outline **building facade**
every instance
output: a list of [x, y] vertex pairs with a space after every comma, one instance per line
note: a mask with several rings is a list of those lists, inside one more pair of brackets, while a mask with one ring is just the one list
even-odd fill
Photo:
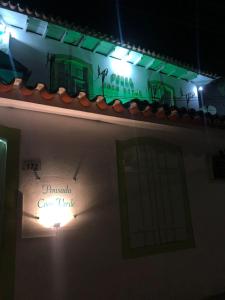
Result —
[[127, 48], [109, 40], [60, 25], [12, 5], [0, 6], [2, 58], [0, 65], [0, 216], [1, 276], [0, 295], [3, 300], [71, 299], [201, 299], [224, 292], [225, 268], [224, 256], [225, 244], [223, 234], [225, 223], [224, 217], [225, 163], [223, 124], [195, 112], [199, 109], [198, 87], [212, 81], [212, 76], [201, 74], [154, 56], [150, 53]]

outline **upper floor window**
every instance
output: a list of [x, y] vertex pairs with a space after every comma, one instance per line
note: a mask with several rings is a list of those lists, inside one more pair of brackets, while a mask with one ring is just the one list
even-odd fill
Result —
[[148, 81], [148, 85], [149, 95], [151, 100], [154, 101], [160, 102], [162, 104], [175, 105], [175, 92], [174, 87], [161, 81], [157, 81], [153, 80], [154, 81]]
[[81, 91], [85, 91], [86, 93], [90, 93], [91, 91], [92, 74], [92, 70], [91, 66], [87, 63], [77, 58], [64, 55], [52, 55], [51, 58], [50, 82], [51, 89], [58, 89], [58, 87], [64, 87], [70, 94], [75, 94]]

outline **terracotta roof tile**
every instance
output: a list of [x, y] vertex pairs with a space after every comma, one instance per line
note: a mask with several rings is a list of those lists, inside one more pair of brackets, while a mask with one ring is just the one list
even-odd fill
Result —
[[157, 118], [162, 119], [166, 119], [167, 117], [165, 113], [165, 111], [163, 107], [159, 107], [157, 110], [156, 114], [155, 114]]
[[115, 112], [120, 113], [124, 112], [125, 110], [124, 106], [121, 104], [120, 100], [116, 99], [113, 104], [112, 107]]
[[107, 110], [109, 107], [107, 103], [106, 104], [105, 100], [103, 96], [98, 96], [96, 99], [96, 105], [97, 105], [99, 109], [103, 110]]
[[136, 99], [130, 103], [123, 105], [119, 99], [115, 99], [112, 104], [107, 104], [103, 96], [99, 95], [91, 101], [85, 92], [80, 92], [76, 97], [72, 97], [63, 87], [59, 88], [57, 92], [54, 93], [47, 90], [44, 84], [38, 83], [34, 88], [26, 87], [20, 79], [15, 79], [13, 83], [7, 84], [0, 83], [0, 98], [6, 98], [15, 100], [28, 102], [68, 109], [72, 110], [85, 111], [123, 118], [132, 119], [139, 121], [151, 122], [155, 122], [170, 125], [197, 126], [197, 127], [205, 125], [216, 128], [225, 128], [225, 117], [212, 116], [209, 113], [205, 114], [201, 111], [197, 112], [192, 109], [188, 110], [184, 108], [172, 108], [155, 103], [150, 104], [146, 101], [139, 101]]
[[149, 105], [148, 104], [142, 112], [143, 116], [146, 118], [154, 116], [154, 113], [152, 111], [152, 107]]
[[137, 103], [133, 102], [131, 102], [129, 108], [128, 109], [130, 114], [132, 115], [136, 115], [140, 114], [140, 111], [138, 107]]
[[86, 93], [82, 92], [80, 92], [77, 98], [78, 98], [79, 101], [82, 106], [86, 107], [90, 107], [91, 105], [91, 103], [87, 97]]
[[62, 101], [66, 104], [69, 104], [73, 102], [74, 98], [70, 96], [67, 92], [63, 92], [65, 93], [61, 94], [61, 97], [60, 97]]
[[24, 86], [20, 88], [20, 91], [23, 96], [31, 96], [33, 94], [34, 90], [35, 89], [30, 89]]
[[168, 119], [172, 121], [176, 121], [179, 120], [179, 116], [178, 111], [174, 109], [174, 111], [173, 109], [169, 115], [168, 114]]
[[4, 84], [0, 82], [0, 92], [4, 92], [2, 93], [6, 92], [10, 92], [8, 91], [12, 90], [13, 86], [13, 84], [7, 84], [9, 85], [5, 84]]
[[41, 90], [40, 94], [42, 98], [48, 101], [52, 100], [54, 98], [55, 94], [53, 93], [48, 92], [46, 89], [42, 89], [44, 90]]

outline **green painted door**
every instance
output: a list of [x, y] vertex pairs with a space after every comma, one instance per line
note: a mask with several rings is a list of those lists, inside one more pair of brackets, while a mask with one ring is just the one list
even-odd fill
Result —
[[14, 300], [14, 294], [15, 270], [16, 246], [17, 224], [18, 187], [19, 169], [19, 154], [20, 132], [19, 130], [0, 126], [0, 299], [9, 300]]
[[0, 246], [2, 243], [2, 234], [3, 224], [4, 206], [4, 201], [5, 183], [5, 175], [6, 161], [7, 149], [7, 145], [5, 141], [1, 139], [0, 140]]

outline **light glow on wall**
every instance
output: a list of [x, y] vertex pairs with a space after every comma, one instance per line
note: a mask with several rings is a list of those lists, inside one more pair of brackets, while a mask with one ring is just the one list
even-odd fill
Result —
[[6, 31], [1, 34], [0, 32], [1, 36], [0, 34], [1, 39], [1, 42], [4, 44], [8, 44], [9, 43], [9, 39], [10, 35], [9, 31]]
[[6, 30], [6, 25], [3, 20], [1, 16], [0, 17], [0, 44], [6, 44], [8, 42], [9, 38], [8, 32]]
[[132, 68], [131, 64], [127, 62], [124, 60], [117, 60], [115, 59], [111, 61], [111, 65], [112, 71], [116, 74], [121, 76], [130, 77], [132, 73]]
[[2, 23], [0, 23], [0, 34], [3, 34], [5, 31], [5, 25]]
[[10, 36], [14, 38], [16, 38], [16, 33], [15, 29], [11, 28], [13, 27], [8, 26], [6, 22], [4, 20], [0, 14], [0, 43], [4, 44], [8, 44], [9, 42], [9, 40]]
[[47, 200], [43, 200], [43, 202], [40, 202], [38, 214], [39, 223], [44, 227], [47, 228], [53, 228], [62, 227], [68, 224], [74, 217], [71, 206], [67, 205], [64, 204], [67, 203], [61, 200], [63, 199], [48, 198]]

